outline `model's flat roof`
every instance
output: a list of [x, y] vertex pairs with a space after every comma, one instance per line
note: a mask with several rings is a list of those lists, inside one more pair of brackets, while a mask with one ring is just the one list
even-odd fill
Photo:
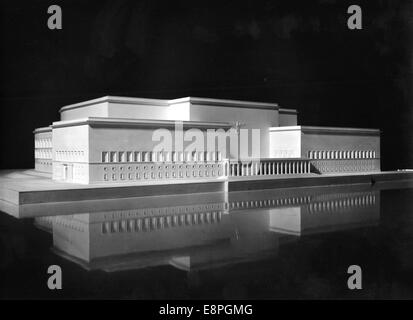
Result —
[[62, 107], [59, 111], [60, 112], [73, 109], [85, 107], [92, 105], [108, 102], [112, 103], [129, 104], [152, 105], [164, 106], [168, 106], [168, 100], [155, 99], [141, 98], [126, 97], [116, 96], [105, 96], [102, 97], [73, 104]]
[[305, 133], [329, 133], [350, 134], [360, 134], [377, 135], [381, 134], [379, 129], [359, 128], [335, 127], [308, 126], [283, 126], [281, 127], [273, 127], [269, 128], [270, 132], [293, 131], [301, 131]]
[[233, 100], [227, 99], [219, 99], [196, 97], [187, 97], [183, 98], [169, 100], [168, 102], [170, 105], [179, 103], [188, 102], [199, 105], [213, 106], [234, 107], [242, 108], [265, 109], [271, 109], [278, 110], [279, 107], [277, 103], [271, 103], [252, 101]]
[[47, 126], [49, 127], [43, 127], [37, 128], [32, 132], [35, 133], [39, 133], [52, 131], [52, 126]]
[[279, 108], [279, 113], [292, 114], [298, 114], [298, 111], [295, 109]]
[[52, 127], [56, 128], [73, 126], [88, 125], [97, 127], [154, 127], [158, 128], [167, 127], [173, 127], [177, 124], [181, 122], [183, 127], [188, 128], [205, 128], [226, 129], [230, 129], [234, 125], [226, 122], [213, 122], [191, 121], [162, 120], [142, 119], [132, 119], [114, 118], [92, 117], [88, 117], [86, 118], [64, 121], [53, 122]]
[[59, 112], [63, 112], [68, 110], [85, 107], [102, 103], [132, 104], [139, 105], [144, 105], [165, 106], [165, 107], [176, 104], [188, 102], [199, 105], [215, 106], [244, 108], [263, 109], [272, 109], [276, 110], [280, 107], [275, 103], [271, 103], [248, 101], [235, 100], [192, 97], [187, 97], [176, 99], [166, 100], [168, 99], [160, 99], [138, 98], [131, 97], [111, 96], [105, 96], [99, 98], [85, 101], [65, 106], [60, 109]]

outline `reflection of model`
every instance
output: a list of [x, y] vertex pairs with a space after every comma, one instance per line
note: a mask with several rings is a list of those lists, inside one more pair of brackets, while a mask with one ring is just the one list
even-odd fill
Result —
[[[277, 104], [229, 100], [221, 100], [190, 97], [172, 100], [160, 100], [109, 96], [64, 107], [60, 110], [61, 120], [47, 127], [34, 130], [35, 144], [35, 167], [38, 171], [51, 173], [54, 180], [79, 183], [129, 183], [153, 180], [169, 181], [174, 180], [217, 180], [231, 178], [254, 177], [286, 175], [305, 175], [325, 173], [364, 172], [380, 171], [380, 130], [297, 126], [297, 111], [281, 108]], [[153, 141], [154, 130], [166, 129], [173, 133], [176, 129], [176, 120], [182, 124], [183, 133], [195, 128], [206, 135], [208, 130], [216, 130], [217, 139], [227, 136], [230, 131], [239, 135], [242, 130], [259, 130], [259, 148], [257, 157], [260, 161], [240, 161], [238, 148], [248, 147], [248, 139], [237, 138], [237, 151], [230, 145], [217, 143], [202, 150], [186, 151], [192, 141], [183, 141], [182, 147], [174, 143], [170, 149], [156, 150], [157, 141]]]
[[279, 244], [294, 240], [296, 236], [339, 230], [363, 226], [375, 225], [379, 218], [379, 192], [358, 187], [351, 191], [343, 188], [321, 194], [320, 190], [312, 189], [301, 190], [297, 192], [287, 191], [278, 191], [242, 192], [230, 194], [228, 200], [216, 198], [216, 202], [172, 205], [167, 207], [159, 207], [155, 200], [152, 207], [114, 210], [37, 219], [37, 223], [52, 232], [55, 251], [87, 268], [100, 268], [111, 271], [129, 268], [138, 268], [150, 265], [169, 264], [184, 270], [216, 267], [224, 264], [258, 259], [271, 255], [277, 254]]

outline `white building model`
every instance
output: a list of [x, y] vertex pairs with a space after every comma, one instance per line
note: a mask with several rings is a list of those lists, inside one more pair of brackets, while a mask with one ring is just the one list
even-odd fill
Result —
[[[297, 110], [280, 108], [277, 104], [231, 100], [222, 100], [190, 97], [172, 100], [162, 100], [108, 96], [67, 106], [60, 109], [61, 119], [48, 127], [39, 128], [34, 131], [35, 147], [35, 170], [51, 173], [53, 180], [83, 184], [102, 183], [127, 183], [155, 180], [169, 181], [174, 180], [201, 180], [258, 179], [285, 176], [332, 174], [380, 171], [380, 130], [367, 129], [297, 126]], [[249, 142], [239, 136], [242, 129], [259, 132], [259, 154], [252, 158], [240, 156], [240, 150]], [[178, 133], [176, 128], [182, 128], [183, 142], [174, 140], [170, 146], [159, 150], [160, 140], [155, 138], [160, 129], [167, 129], [176, 139]], [[191, 149], [192, 139], [186, 139], [188, 133], [195, 128], [203, 134], [204, 150]], [[221, 142], [229, 140], [230, 133], [237, 136], [237, 145]], [[207, 138], [207, 133], [212, 130], [218, 138], [211, 143]]]

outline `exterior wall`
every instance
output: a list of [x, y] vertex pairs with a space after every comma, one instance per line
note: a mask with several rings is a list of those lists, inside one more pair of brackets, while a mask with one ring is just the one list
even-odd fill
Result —
[[108, 117], [111, 118], [139, 119], [167, 120], [169, 120], [168, 106], [158, 105], [129, 104], [123, 103], [116, 103], [110, 102], [108, 105]]
[[270, 156], [276, 158], [306, 158], [311, 159], [312, 167], [312, 171], [320, 173], [351, 172], [359, 172], [380, 171], [380, 136], [378, 131], [358, 129], [311, 127], [292, 126], [283, 128], [270, 128]]
[[63, 121], [78, 119], [90, 117], [108, 117], [108, 103], [106, 102], [96, 104], [92, 105], [83, 107], [70, 109], [66, 110], [63, 110], [60, 115], [60, 120]]
[[53, 179], [68, 182], [85, 183], [89, 183], [89, 125], [81, 125], [79, 126], [74, 126], [53, 128]]
[[51, 129], [47, 131], [38, 132], [34, 132], [34, 142], [35, 148], [34, 152], [35, 164], [35, 170], [42, 172], [52, 173], [52, 131]]
[[180, 120], [185, 121], [189, 120], [189, 102], [174, 103], [170, 105], [157, 103], [149, 104], [151, 103], [130, 103], [122, 102], [108, 101], [91, 105], [68, 109], [61, 112], [61, 120], [64, 121], [92, 117], [119, 118], [126, 119], [141, 119], [164, 120]]
[[380, 171], [380, 135], [370, 135], [354, 133], [350, 134], [314, 133], [308, 133], [304, 132], [302, 138], [302, 157], [307, 157], [314, 160], [312, 162], [315, 170], [321, 173], [344, 172], [357, 172]]
[[[240, 129], [260, 129], [260, 157], [266, 158], [269, 157], [269, 141], [268, 128], [279, 125], [278, 110], [272, 109], [268, 109], [228, 107], [214, 106], [191, 104], [190, 115], [190, 120], [195, 121], [227, 122], [235, 123], [237, 120], [241, 124]], [[238, 158], [237, 154], [231, 154], [231, 158]]]
[[292, 131], [269, 131], [270, 141], [270, 158], [299, 158], [302, 156], [301, 151], [301, 131], [297, 130]]
[[190, 103], [188, 102], [183, 102], [179, 103], [175, 103], [170, 105], [167, 109], [167, 119], [169, 120], [173, 120], [190, 121]]
[[108, 182], [113, 183], [153, 181], [185, 179], [223, 179], [228, 169], [225, 161], [218, 161], [216, 162], [167, 162], [163, 163], [153, 162], [114, 163], [96, 164], [90, 165], [90, 182], [96, 182], [101, 183]]
[[380, 171], [380, 159], [347, 159], [345, 160], [312, 160], [311, 162], [313, 167], [312, 171], [320, 173], [332, 173], [355, 172], [367, 172]]
[[279, 126], [295, 126], [298, 124], [297, 121], [297, 113], [295, 110], [287, 109], [280, 109], [279, 112]]
[[[102, 152], [151, 152], [163, 145], [163, 141], [153, 141], [153, 133], [159, 128], [124, 128], [102, 127], [92, 127], [90, 134], [90, 157], [89, 159], [91, 163], [102, 163]], [[170, 132], [172, 140], [171, 148], [163, 150], [164, 152], [184, 151], [189, 149], [194, 140], [195, 139], [189, 140], [191, 137], [187, 135], [187, 130], [184, 130], [182, 144], [183, 150], [178, 150], [178, 146], [175, 142], [175, 132], [174, 128], [164, 129]], [[215, 150], [221, 152], [223, 159], [226, 152], [225, 146], [221, 146], [217, 143], [215, 143]], [[207, 144], [207, 135], [205, 130], [202, 130], [203, 145], [203, 149], [198, 151], [202, 151], [206, 150]], [[218, 136], [225, 136], [225, 131], [216, 132]], [[181, 155], [181, 161], [189, 159], [186, 155]], [[172, 159], [172, 154], [168, 157]]]
[[301, 156], [311, 158], [309, 151], [375, 151], [375, 158], [380, 158], [380, 135], [374, 136], [355, 133], [350, 134], [336, 134], [319, 132], [321, 133], [308, 133], [304, 132], [302, 138], [302, 152]]
[[183, 141], [183, 151], [178, 151], [174, 142], [175, 138], [175, 131], [171, 128], [172, 142], [172, 148], [158, 151], [156, 147], [160, 145], [160, 141], [153, 141], [154, 128], [130, 128], [90, 127], [90, 172], [90, 182], [117, 182], [174, 179], [190, 179], [194, 178], [213, 179], [222, 178], [227, 175], [228, 169], [223, 157], [227, 151], [216, 144], [216, 151], [206, 154], [207, 136], [203, 130], [204, 148], [200, 151], [185, 151], [193, 141]]

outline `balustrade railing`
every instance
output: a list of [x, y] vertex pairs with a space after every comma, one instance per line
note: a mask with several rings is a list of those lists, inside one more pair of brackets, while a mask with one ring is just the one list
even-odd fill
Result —
[[232, 177], [263, 176], [288, 175], [306, 174], [310, 173], [310, 161], [306, 159], [263, 159], [265, 160], [246, 162], [237, 162], [229, 161], [229, 176]]

